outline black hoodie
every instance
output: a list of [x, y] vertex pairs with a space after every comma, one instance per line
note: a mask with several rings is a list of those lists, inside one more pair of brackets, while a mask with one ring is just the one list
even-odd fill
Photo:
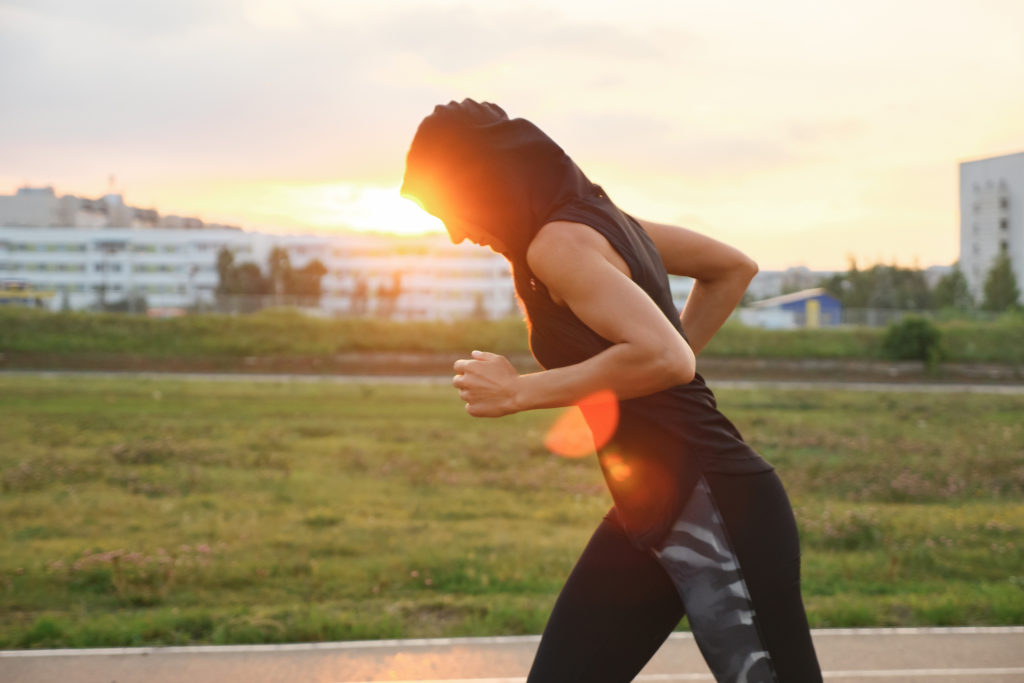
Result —
[[457, 218], [487, 226], [488, 231], [501, 236], [508, 246], [505, 256], [514, 261], [523, 260], [529, 243], [555, 210], [567, 202], [593, 194], [597, 190], [559, 146], [531, 122], [521, 118], [511, 119], [497, 105], [466, 100], [440, 105], [420, 125], [409, 149], [401, 194], [415, 199], [430, 213], [442, 219]]
[[[427, 211], [442, 219], [455, 218], [484, 226], [505, 244], [503, 253], [513, 266], [516, 289], [529, 321], [531, 352], [545, 369], [579, 363], [613, 345], [576, 317], [569, 308], [554, 303], [526, 263], [526, 249], [542, 226], [558, 219], [585, 224], [601, 233], [625, 260], [633, 280], [645, 291], [685, 339], [660, 255], [641, 225], [618, 209], [598, 185], [593, 184], [554, 141], [528, 120], [510, 119], [497, 105], [466, 100], [437, 106], [418, 128], [408, 154], [402, 194], [416, 199]], [[619, 402], [619, 420], [613, 439], [601, 449], [601, 464], [620, 519], [637, 547], [657, 546], [680, 513], [696, 481], [704, 471], [742, 473], [766, 471], [772, 468], [744, 442], [736, 428], [717, 409], [715, 398], [698, 373], [693, 382], [645, 396]]]

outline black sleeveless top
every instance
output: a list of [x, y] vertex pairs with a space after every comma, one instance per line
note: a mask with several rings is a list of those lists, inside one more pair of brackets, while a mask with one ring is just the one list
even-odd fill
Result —
[[[703, 472], [748, 473], [768, 471], [773, 468], [745, 443], [735, 426], [717, 409], [715, 397], [698, 373], [692, 382], [649, 395], [619, 402], [619, 422], [612, 440], [601, 449], [599, 460], [618, 515], [636, 545], [643, 548], [657, 545], [680, 514], [692, 488]], [[668, 277], [654, 243], [637, 222], [619, 210], [596, 184], [592, 193], [561, 206], [548, 218], [585, 224], [600, 232], [627, 263], [632, 277], [685, 338], [669, 288]], [[580, 363], [612, 345], [577, 318], [569, 308], [553, 303], [543, 284], [530, 271], [526, 263], [518, 260], [512, 262], [517, 293], [529, 319], [531, 353], [545, 369]]]

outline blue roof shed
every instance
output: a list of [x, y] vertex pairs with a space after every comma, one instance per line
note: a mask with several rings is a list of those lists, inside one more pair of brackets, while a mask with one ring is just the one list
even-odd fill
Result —
[[[754, 324], [760, 324], [756, 321], [775, 321], [771, 324], [761, 324], [761, 326], [780, 327], [805, 327], [810, 328], [836, 326], [842, 322], [842, 306], [838, 299], [829, 294], [822, 288], [812, 288], [755, 302], [747, 308], [752, 312], [746, 317]], [[788, 324], [779, 324], [779, 320], [788, 321]]]

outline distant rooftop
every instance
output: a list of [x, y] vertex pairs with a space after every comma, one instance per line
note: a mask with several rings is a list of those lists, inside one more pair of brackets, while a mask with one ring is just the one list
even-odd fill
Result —
[[88, 198], [71, 195], [58, 196], [52, 186], [36, 187], [24, 186], [17, 188], [15, 195], [0, 195], [0, 226], [21, 227], [108, 227], [220, 229], [240, 230], [237, 226], [208, 224], [198, 218], [172, 215], [161, 216], [155, 209], [134, 207], [126, 204], [122, 195], [117, 193], [109, 193], [97, 198]]
[[805, 300], [814, 298], [822, 295], [831, 296], [824, 288], [816, 287], [782, 295], [754, 302], [749, 305], [750, 308], [757, 308], [772, 307]]

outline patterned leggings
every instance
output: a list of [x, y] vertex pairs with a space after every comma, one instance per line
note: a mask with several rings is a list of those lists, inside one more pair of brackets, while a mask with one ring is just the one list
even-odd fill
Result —
[[700, 651], [719, 683], [818, 683], [822, 681], [800, 594], [799, 549], [796, 526], [786, 493], [774, 472], [742, 475], [704, 474], [668, 537], [653, 552], [643, 552], [632, 545], [614, 514], [608, 515], [598, 527], [563, 588], [546, 627], [527, 683], [625, 683], [632, 680], [686, 614]]

